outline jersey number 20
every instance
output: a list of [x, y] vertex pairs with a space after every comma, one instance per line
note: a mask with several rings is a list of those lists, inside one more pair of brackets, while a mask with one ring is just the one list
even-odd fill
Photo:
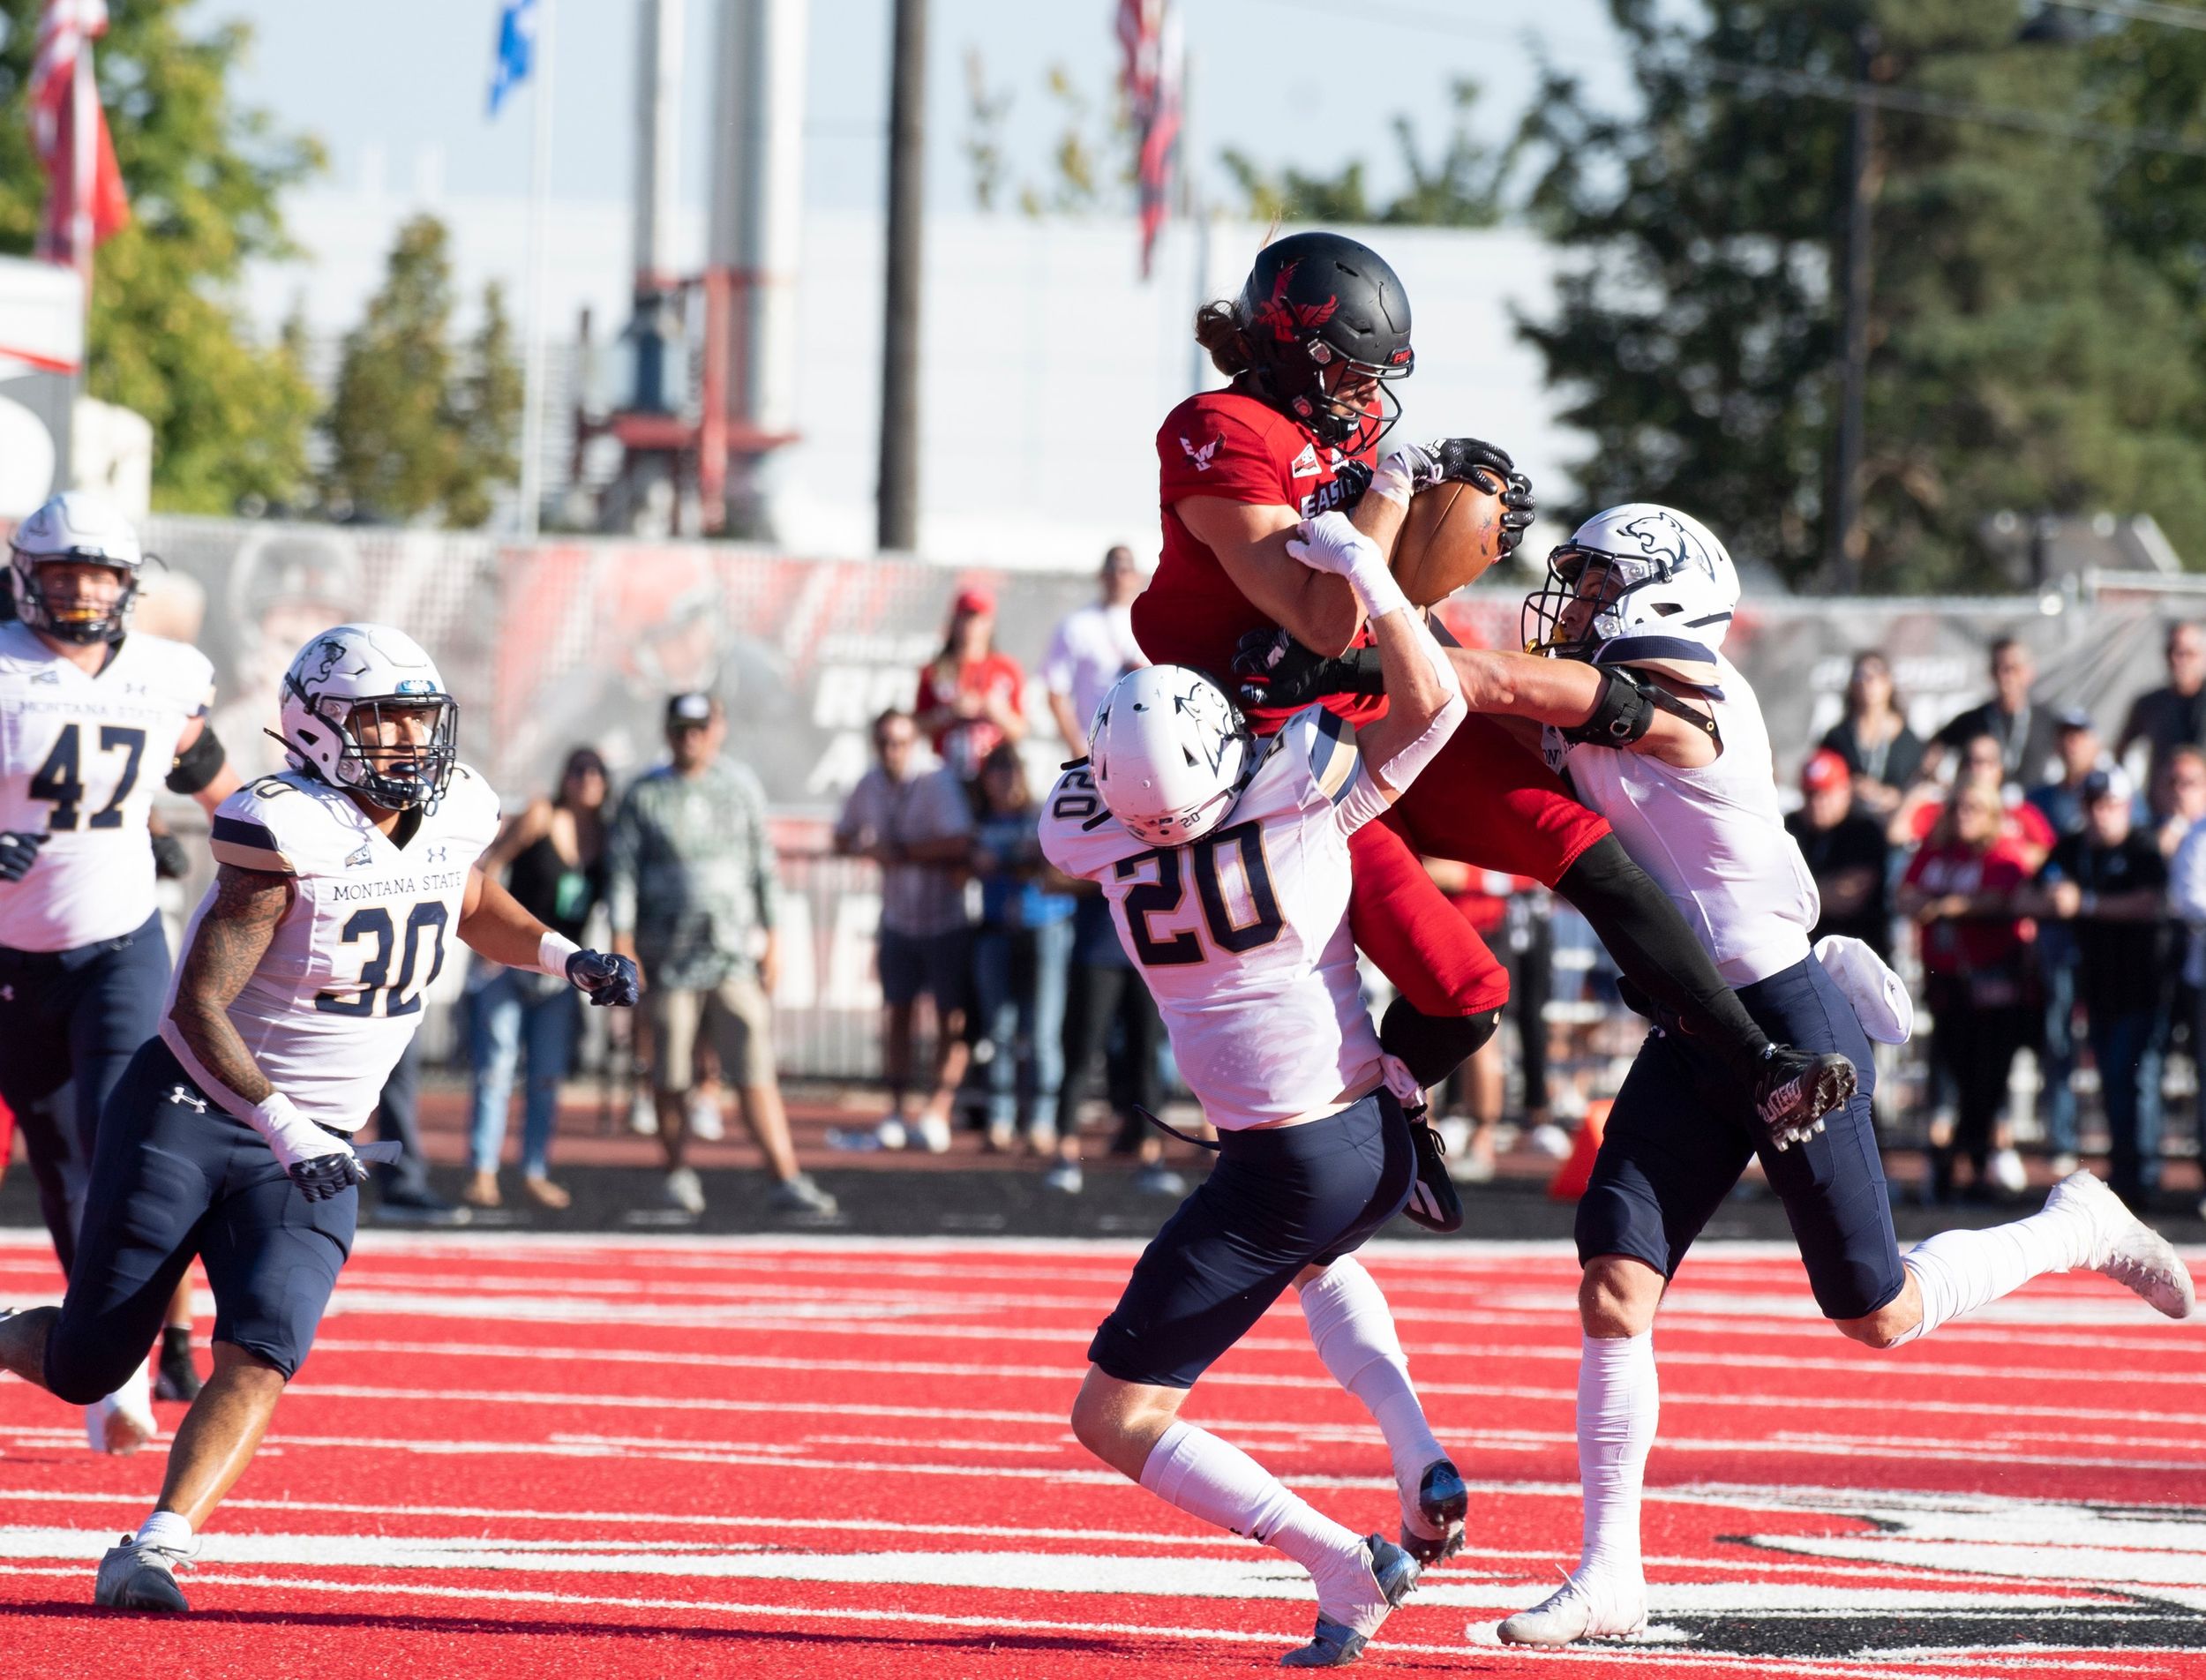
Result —
[[[1186, 847], [1156, 850], [1119, 861], [1114, 871], [1121, 880], [1132, 876], [1143, 863], [1154, 860], [1158, 879], [1131, 887], [1122, 904], [1137, 958], [1146, 966], [1192, 965], [1208, 959], [1201, 937], [1191, 927], [1160, 939], [1151, 931], [1150, 918], [1176, 911], [1185, 896], [1182, 858], [1194, 878], [1205, 928], [1218, 949], [1237, 955], [1258, 949], [1278, 939], [1285, 927], [1262, 844], [1259, 823], [1249, 821], [1224, 829]], [[1237, 854], [1247, 888], [1249, 919], [1237, 921], [1221, 878], [1220, 855], [1229, 851]]]
[[[72, 722], [63, 728], [47, 761], [28, 782], [30, 798], [50, 804], [49, 832], [76, 831], [80, 826], [80, 810], [88, 792], [81, 776], [80, 725]], [[120, 828], [123, 818], [122, 806], [135, 787], [146, 740], [145, 729], [104, 724], [99, 730], [99, 752], [124, 754], [122, 769], [111, 796], [82, 826], [94, 830]]]
[[[316, 1007], [319, 1011], [355, 1016], [408, 1015], [420, 1010], [422, 995], [441, 971], [447, 913], [442, 900], [416, 902], [408, 917], [398, 975], [393, 981], [389, 968], [397, 937], [390, 911], [380, 905], [358, 910], [347, 920], [339, 938], [349, 945], [372, 937], [376, 951], [363, 964], [356, 997], [325, 991], [315, 997]], [[429, 933], [433, 941], [430, 968], [418, 990], [412, 990], [424, 932]]]

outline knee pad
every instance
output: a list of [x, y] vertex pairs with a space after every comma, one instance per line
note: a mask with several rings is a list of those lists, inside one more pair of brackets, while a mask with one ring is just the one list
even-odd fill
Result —
[[1429, 1089], [1440, 1084], [1492, 1037], [1499, 1025], [1500, 1011], [1497, 1008], [1474, 1016], [1435, 1016], [1423, 1013], [1399, 995], [1384, 1012], [1380, 1029], [1381, 1048], [1401, 1060], [1422, 1086]]

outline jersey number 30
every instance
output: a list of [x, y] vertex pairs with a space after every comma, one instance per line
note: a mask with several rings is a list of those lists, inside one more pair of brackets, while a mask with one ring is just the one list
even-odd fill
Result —
[[[72, 722], [63, 728], [47, 761], [28, 782], [29, 797], [50, 805], [49, 832], [75, 831], [80, 827], [80, 810], [88, 792], [81, 776], [80, 725]], [[123, 821], [122, 806], [135, 787], [146, 740], [145, 729], [104, 724], [99, 728], [99, 752], [124, 754], [122, 769], [111, 797], [81, 825], [94, 830], [120, 828]]]
[[[1269, 874], [1258, 822], [1249, 821], [1224, 829], [1186, 847], [1152, 851], [1122, 860], [1114, 866], [1118, 879], [1129, 879], [1144, 863], [1154, 861], [1158, 879], [1131, 887], [1122, 902], [1126, 924], [1138, 959], [1146, 966], [1187, 965], [1208, 960], [1201, 936], [1192, 927], [1159, 938], [1151, 930], [1151, 918], [1175, 912], [1185, 896], [1184, 858], [1192, 874], [1210, 939], [1221, 951], [1242, 955], [1278, 940], [1285, 926]], [[1246, 886], [1245, 915], [1236, 918], [1236, 906], [1229, 904], [1220, 866], [1222, 853], [1236, 857]]]
[[[399, 971], [394, 981], [389, 972], [397, 933], [389, 910], [379, 904], [357, 911], [348, 919], [340, 935], [341, 943], [352, 944], [373, 938], [376, 950], [363, 964], [356, 996], [322, 991], [314, 1001], [319, 1011], [355, 1016], [409, 1015], [420, 1010], [422, 995], [441, 971], [447, 913], [442, 900], [416, 902], [407, 919]], [[413, 986], [424, 933], [431, 934], [432, 945], [429, 971], [416, 991]]]

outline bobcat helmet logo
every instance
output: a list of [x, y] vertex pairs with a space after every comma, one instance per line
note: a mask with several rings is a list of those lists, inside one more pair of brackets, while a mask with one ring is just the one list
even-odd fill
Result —
[[344, 656], [345, 649], [341, 642], [334, 638], [325, 638], [316, 649], [320, 663], [311, 679], [317, 682], [326, 681]]
[[1694, 545], [1688, 532], [1668, 514], [1654, 514], [1639, 517], [1622, 528], [1622, 534], [1632, 538], [1655, 566], [1660, 576], [1673, 576], [1691, 563]]
[[1222, 439], [1215, 438], [1198, 450], [1183, 434], [1180, 439], [1184, 453], [1194, 463], [1198, 471], [1206, 472], [1210, 469], [1212, 459]]
[[1338, 309], [1338, 296], [1329, 296], [1323, 304], [1300, 304], [1286, 296], [1299, 262], [1283, 265], [1274, 280], [1270, 297], [1257, 306], [1252, 324], [1269, 327], [1277, 340], [1285, 342], [1325, 326]]

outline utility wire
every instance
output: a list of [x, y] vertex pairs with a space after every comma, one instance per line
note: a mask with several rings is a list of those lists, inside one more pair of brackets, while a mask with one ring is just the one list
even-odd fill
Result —
[[[1749, 89], [1815, 98], [1972, 123], [2053, 137], [2105, 144], [2132, 150], [2206, 159], [2206, 140], [2192, 140], [2165, 130], [2121, 128], [2017, 108], [1993, 107], [1874, 82], [1858, 82], [1798, 71], [1711, 60], [1700, 66], [1707, 75]], [[2120, 0], [2125, 4], [2141, 4], [2142, 0]]]

